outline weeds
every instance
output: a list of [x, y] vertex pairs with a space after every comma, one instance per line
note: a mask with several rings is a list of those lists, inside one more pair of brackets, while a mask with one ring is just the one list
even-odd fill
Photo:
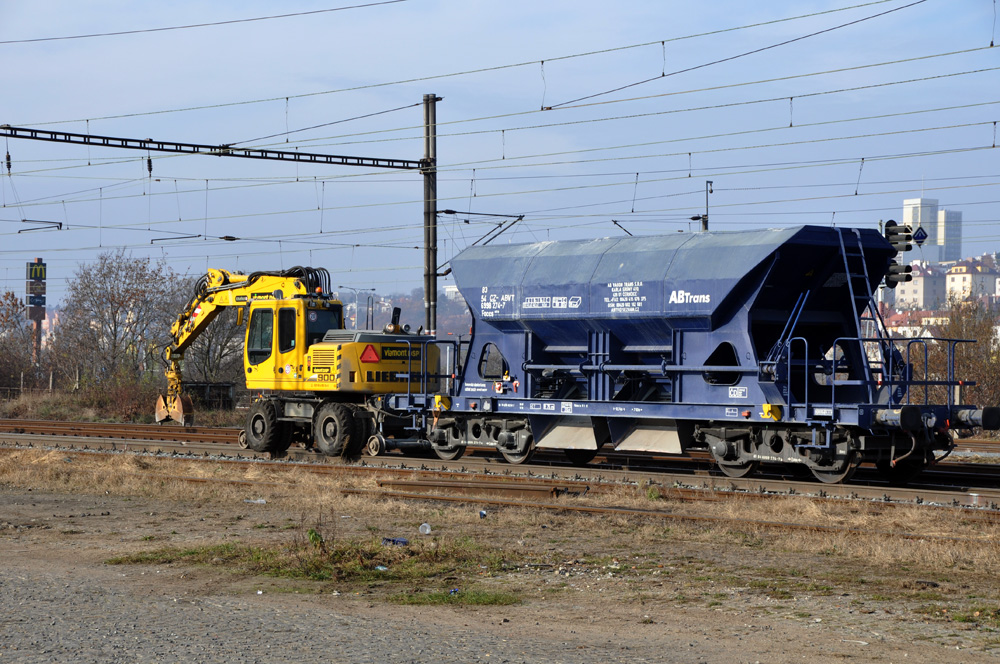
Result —
[[[189, 549], [167, 548], [115, 557], [105, 562], [114, 565], [137, 564], [152, 565], [181, 564], [223, 567], [237, 574], [319, 582], [335, 582], [349, 586], [390, 584], [395, 585], [468, 577], [502, 569], [504, 565], [498, 552], [477, 544], [469, 538], [433, 541], [427, 545], [385, 546], [377, 539], [328, 542], [317, 529], [309, 528], [304, 538], [297, 538], [289, 544], [253, 545], [238, 543], [228, 543]], [[510, 604], [520, 601], [515, 594], [473, 589], [442, 595], [437, 590], [424, 593], [406, 603], [437, 604], [451, 603], [468, 604]]]

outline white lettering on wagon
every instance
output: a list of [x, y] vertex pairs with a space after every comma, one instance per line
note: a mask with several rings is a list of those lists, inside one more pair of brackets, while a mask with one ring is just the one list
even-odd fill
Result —
[[647, 301], [647, 296], [640, 293], [643, 286], [643, 281], [607, 283], [607, 287], [610, 291], [609, 295], [603, 299], [610, 313], [634, 313], [642, 311]]
[[673, 290], [670, 295], [668, 303], [673, 304], [710, 304], [710, 294], [696, 294], [688, 292], [684, 290]]

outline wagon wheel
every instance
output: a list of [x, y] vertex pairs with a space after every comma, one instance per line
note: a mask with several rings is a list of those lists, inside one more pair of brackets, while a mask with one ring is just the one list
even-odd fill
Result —
[[850, 451], [836, 463], [828, 467], [821, 468], [809, 468], [815, 478], [825, 483], [839, 483], [847, 481], [851, 478], [859, 465], [861, 460], [860, 454], [856, 451]]
[[503, 448], [499, 448], [502, 456], [509, 463], [515, 465], [523, 463], [529, 460], [533, 454], [534, 450], [529, 443], [528, 448], [522, 452], [507, 450]]
[[462, 445], [456, 445], [449, 447], [439, 447], [437, 446], [433, 447], [433, 451], [441, 460], [452, 461], [461, 457], [466, 452], [466, 447]]
[[753, 474], [759, 466], [759, 461], [751, 460], [747, 461], [729, 460], [719, 456], [714, 449], [710, 446], [712, 456], [718, 467], [726, 476], [734, 478], [741, 478]]
[[432, 447], [433, 451], [441, 460], [452, 461], [462, 457], [466, 450], [466, 446], [458, 443], [461, 439], [459, 428], [452, 426], [447, 429], [449, 441], [456, 443], [448, 446], [438, 446], [436, 445]]
[[716, 459], [717, 466], [726, 476], [734, 478], [741, 478], [753, 474], [759, 466], [759, 461], [751, 461], [740, 463], [727, 462]]

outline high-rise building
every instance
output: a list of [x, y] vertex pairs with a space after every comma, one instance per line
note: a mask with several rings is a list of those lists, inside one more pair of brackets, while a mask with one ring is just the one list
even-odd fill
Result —
[[940, 261], [960, 261], [962, 257], [961, 245], [962, 241], [962, 215], [960, 211], [942, 209], [937, 212], [937, 244], [942, 247]]
[[942, 260], [943, 249], [938, 242], [938, 199], [919, 198], [903, 200], [903, 216], [902, 223], [911, 227], [912, 231], [916, 232], [918, 228], [922, 228], [927, 234], [927, 238], [918, 250], [921, 259], [928, 262], [938, 262]]

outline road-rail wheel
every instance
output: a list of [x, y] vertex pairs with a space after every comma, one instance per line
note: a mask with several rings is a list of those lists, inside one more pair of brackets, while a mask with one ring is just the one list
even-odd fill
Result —
[[336, 403], [323, 403], [317, 411], [314, 417], [313, 428], [314, 444], [319, 451], [328, 456], [340, 456], [346, 453], [351, 447], [355, 432], [355, 424], [352, 410], [348, 405]]
[[375, 432], [367, 440], [364, 450], [364, 453], [369, 456], [375, 457], [385, 453], [387, 445], [384, 436], [380, 433]]
[[281, 438], [282, 428], [277, 420], [277, 411], [274, 403], [269, 400], [258, 400], [253, 403], [248, 414], [245, 428], [247, 448], [257, 452], [271, 452], [276, 450]]

